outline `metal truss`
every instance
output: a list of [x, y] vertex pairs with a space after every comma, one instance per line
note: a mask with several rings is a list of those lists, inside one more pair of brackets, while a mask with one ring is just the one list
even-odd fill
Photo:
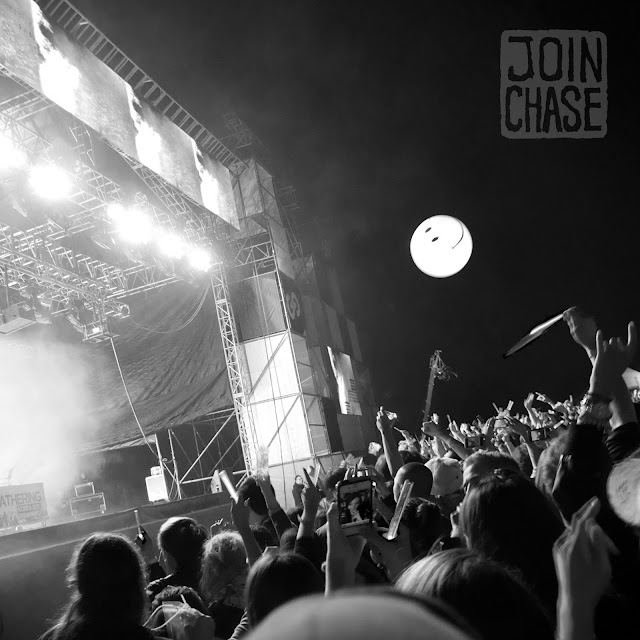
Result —
[[[19, 121], [37, 114], [47, 109], [52, 106], [50, 102], [41, 95], [38, 91], [28, 88], [22, 83], [17, 83], [25, 90], [21, 93], [1, 101], [0, 102], [0, 111], [14, 120]], [[13, 76], [0, 65], [0, 70], [9, 77]]]
[[277, 266], [273, 242], [270, 237], [266, 240], [256, 241], [255, 237], [246, 237], [235, 243], [233, 248], [234, 252], [233, 267], [240, 267], [250, 265], [253, 267], [253, 272], [255, 275], [277, 270]]
[[22, 293], [27, 293], [34, 281], [48, 289], [50, 299], [64, 303], [71, 297], [81, 296], [95, 302], [104, 302], [106, 315], [121, 316], [122, 304], [107, 299], [126, 295], [127, 278], [122, 271], [114, 267], [56, 245], [45, 239], [31, 236], [31, 244], [22, 250], [16, 250], [12, 248], [15, 232], [5, 225], [0, 225], [0, 262], [13, 277], [3, 284], [10, 284]]
[[[239, 448], [240, 435], [238, 433], [223, 452], [220, 443], [222, 434], [229, 431], [234, 425], [235, 409], [231, 408], [217, 411], [207, 416], [204, 422], [193, 422], [178, 429], [170, 429], [168, 433], [170, 446], [172, 454], [173, 475], [179, 497], [183, 496], [188, 485], [199, 483], [208, 483], [213, 479], [215, 470], [228, 469], [233, 469], [239, 460], [237, 454], [232, 454], [233, 450]], [[182, 451], [182, 457], [188, 466], [185, 472], [179, 471], [176, 451]], [[215, 434], [203, 436], [204, 426], [215, 425]], [[217, 455], [213, 455], [212, 446], [217, 443], [218, 447]], [[189, 441], [192, 436], [194, 447], [189, 447]], [[191, 448], [196, 448], [192, 453], [187, 452]]]
[[[119, 256], [118, 265], [105, 263], [66, 248], [60, 242], [72, 235], [95, 228], [96, 224], [108, 222], [107, 207], [123, 201], [123, 192], [120, 186], [93, 168], [78, 162], [75, 171], [67, 171], [74, 188], [67, 200], [77, 206], [55, 220], [51, 219], [26, 231], [18, 231], [5, 227], [0, 237], [0, 249], [6, 262], [12, 254], [15, 258], [11, 266], [17, 271], [23, 268], [24, 276], [37, 277], [42, 281], [46, 271], [48, 284], [69, 291], [68, 277], [62, 278], [62, 273], [56, 270], [62, 266], [76, 275], [73, 292], [93, 298], [97, 295], [105, 299], [118, 298], [161, 287], [178, 279], [174, 274], [168, 273], [155, 264], [144, 260], [139, 256], [130, 257]], [[51, 161], [53, 157], [51, 146], [27, 120], [15, 121], [0, 110], [0, 125], [11, 138], [15, 145], [20, 148], [33, 160]], [[138, 195], [135, 204], [142, 211], [147, 213], [165, 228], [179, 226], [173, 217], [150, 204], [142, 195]], [[40, 260], [40, 270], [34, 270], [32, 263], [27, 270], [28, 260]], [[93, 279], [99, 281], [99, 287], [91, 283]], [[87, 288], [80, 292], [84, 282]]]
[[247, 395], [245, 391], [245, 375], [246, 367], [242, 361], [234, 315], [229, 299], [226, 277], [221, 265], [213, 269], [211, 280], [215, 303], [227, 368], [227, 372], [233, 399], [238, 428], [245, 464], [246, 471], [254, 471], [256, 458], [257, 438]]
[[246, 167], [245, 163], [231, 150], [182, 107], [127, 56], [67, 0], [37, 0], [45, 15], [51, 20], [59, 25], [71, 36], [133, 87], [134, 91], [196, 141], [202, 150], [228, 167], [240, 172]]
[[[163, 226], [168, 226], [179, 232], [189, 241], [196, 245], [210, 244], [213, 235], [210, 215], [196, 209], [197, 205], [189, 201], [176, 189], [140, 162], [120, 152], [124, 158], [134, 171], [145, 183], [164, 206], [174, 215], [171, 219], [167, 216]], [[182, 223], [179, 228], [175, 228], [178, 220]]]

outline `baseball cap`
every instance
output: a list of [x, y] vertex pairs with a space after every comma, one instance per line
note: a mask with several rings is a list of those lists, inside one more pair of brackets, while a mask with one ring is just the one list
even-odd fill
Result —
[[433, 477], [433, 482], [431, 494], [435, 496], [445, 496], [454, 493], [462, 488], [462, 484], [463, 474], [461, 464], [456, 460], [452, 458], [432, 458], [426, 464], [432, 473]]

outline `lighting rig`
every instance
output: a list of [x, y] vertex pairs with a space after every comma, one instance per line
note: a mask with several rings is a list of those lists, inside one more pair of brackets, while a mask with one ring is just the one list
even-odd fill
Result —
[[[191, 215], [182, 218], [153, 205], [142, 192], [127, 197], [123, 189], [92, 166], [91, 138], [84, 126], [72, 121], [68, 130], [76, 141], [82, 140], [83, 146], [72, 163], [61, 158], [29, 117], [36, 107], [38, 114], [44, 109], [29, 91], [0, 103], [0, 206], [9, 208], [23, 219], [20, 224], [0, 222], [0, 281], [4, 286], [4, 295], [0, 297], [0, 336], [39, 322], [48, 324], [55, 316], [65, 316], [86, 341], [97, 342], [117, 336], [117, 319], [129, 316], [128, 296], [157, 288], [178, 280], [196, 281], [220, 262], [220, 252], [213, 250], [211, 229], [207, 229], [205, 219]], [[84, 236], [84, 250], [78, 250], [74, 237]], [[35, 210], [41, 220], [32, 220], [29, 213]], [[96, 258], [102, 253], [109, 256], [109, 261]]]

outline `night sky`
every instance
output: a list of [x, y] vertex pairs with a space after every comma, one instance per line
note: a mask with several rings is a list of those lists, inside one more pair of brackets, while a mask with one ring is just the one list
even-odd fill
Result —
[[[563, 324], [508, 361], [500, 355], [534, 325], [576, 303], [592, 308], [606, 333], [621, 333], [629, 319], [640, 320], [636, 305], [639, 269], [637, 264], [638, 62], [633, 3], [473, 2], [324, 2], [301, 0], [214, 2], [207, 0], [74, 0], [77, 7], [200, 120], [222, 135], [222, 114], [233, 109], [258, 133], [297, 190], [305, 211], [302, 221], [316, 220], [332, 248], [349, 314], [358, 324], [365, 357], [372, 370], [378, 401], [398, 411], [407, 428], [416, 428], [424, 401], [430, 355], [437, 347], [460, 379], [436, 385], [433, 409], [463, 419], [490, 415], [492, 403], [521, 402], [529, 390], [541, 390], [559, 399], [585, 390], [590, 367]], [[608, 38], [609, 108], [607, 137], [599, 140], [508, 140], [500, 131], [500, 36], [503, 29], [600, 29]], [[407, 247], [414, 229], [424, 218], [444, 212], [463, 219], [474, 239], [474, 254], [464, 271], [449, 279], [435, 281], [413, 266]]]

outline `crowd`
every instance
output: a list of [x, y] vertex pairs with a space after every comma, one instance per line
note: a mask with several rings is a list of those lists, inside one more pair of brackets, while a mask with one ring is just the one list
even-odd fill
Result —
[[[380, 408], [376, 421], [381, 438], [356, 465], [332, 469], [317, 486], [308, 471], [295, 481], [296, 509], [283, 512], [267, 476], [250, 476], [241, 483], [230, 511], [235, 528], [211, 534], [190, 518], [172, 518], [162, 525], [156, 544], [164, 566], [159, 565], [154, 544], [149, 540], [137, 546], [119, 535], [93, 534], [76, 549], [67, 572], [71, 599], [42, 639], [53, 640], [176, 638], [187, 640], [214, 639], [285, 639], [385, 638], [580, 640], [639, 637], [635, 613], [640, 602], [639, 531], [621, 520], [612, 509], [606, 487], [610, 470], [640, 448], [640, 433], [634, 405], [622, 377], [636, 352], [635, 326], [630, 322], [627, 340], [603, 339], [593, 320], [573, 309], [564, 314], [571, 334], [591, 359], [591, 375], [583, 381], [588, 391], [577, 407], [572, 399], [558, 403], [538, 393], [527, 396], [521, 414], [497, 406], [494, 418], [461, 423], [436, 416], [425, 417], [419, 438], [404, 430], [398, 446], [395, 415]], [[342, 525], [336, 501], [341, 481], [368, 477], [374, 482], [373, 521], [363, 516], [355, 500], [348, 508], [358, 525], [352, 533]], [[384, 536], [406, 480], [413, 485], [396, 537]]]

